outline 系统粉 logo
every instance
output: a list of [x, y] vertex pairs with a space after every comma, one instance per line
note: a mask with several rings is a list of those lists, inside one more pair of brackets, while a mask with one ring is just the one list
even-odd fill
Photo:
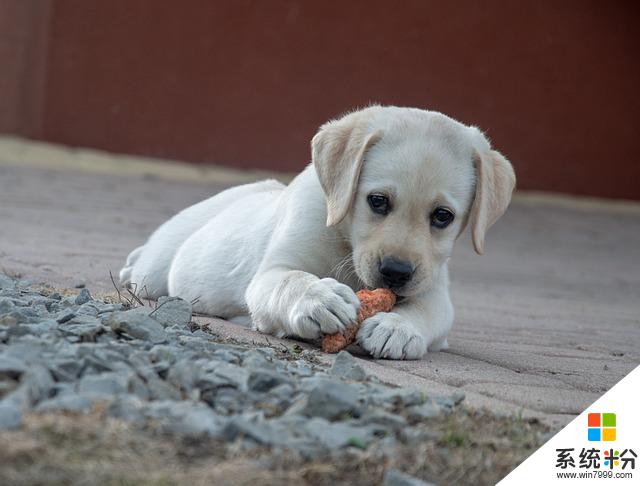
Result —
[[588, 441], [601, 441], [610, 442], [616, 440], [616, 413], [588, 413]]

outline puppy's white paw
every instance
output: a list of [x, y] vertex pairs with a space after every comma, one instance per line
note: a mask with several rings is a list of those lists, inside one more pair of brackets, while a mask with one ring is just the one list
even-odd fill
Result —
[[361, 303], [351, 288], [331, 278], [324, 278], [313, 283], [291, 309], [290, 321], [294, 330], [299, 337], [310, 339], [316, 338], [323, 334], [332, 334], [342, 331], [346, 326], [355, 322]]
[[425, 338], [409, 323], [396, 313], [379, 313], [364, 321], [358, 333], [357, 338], [358, 343], [375, 358], [402, 359], [419, 359], [427, 352], [427, 344]]

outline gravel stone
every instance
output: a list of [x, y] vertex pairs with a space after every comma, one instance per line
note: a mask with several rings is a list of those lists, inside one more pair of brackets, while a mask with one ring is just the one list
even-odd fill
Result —
[[401, 415], [393, 414], [380, 410], [374, 410], [368, 412], [360, 418], [360, 422], [367, 425], [378, 425], [382, 427], [382, 430], [398, 430], [406, 426], [407, 424], [406, 420]]
[[192, 438], [196, 438], [204, 436], [219, 436], [223, 434], [224, 424], [221, 417], [217, 416], [211, 409], [204, 404], [196, 402], [180, 401], [168, 401], [151, 402], [144, 413], [149, 418], [155, 419], [162, 424], [165, 431]]
[[18, 382], [13, 380], [4, 380], [0, 379], [0, 400], [7, 395], [13, 392], [18, 386]]
[[4, 355], [0, 355], [0, 380], [4, 378], [17, 379], [25, 372], [27, 368], [25, 363], [22, 361], [12, 357]]
[[58, 326], [57, 322], [51, 319], [49, 319], [33, 324], [29, 325], [29, 329], [32, 334], [37, 335], [41, 335], [50, 332], [54, 331]]
[[43, 355], [50, 345], [48, 346], [49, 341], [35, 336], [27, 335], [22, 337], [14, 339], [7, 348], [4, 354], [7, 356], [15, 358], [26, 363], [33, 362], [38, 362], [42, 360]]
[[87, 288], [83, 288], [77, 296], [74, 302], [77, 305], [82, 305], [93, 300], [92, 297], [89, 292]]
[[222, 380], [225, 385], [232, 386], [246, 392], [249, 373], [246, 369], [228, 363], [220, 362], [212, 362], [208, 365], [214, 369], [212, 369], [213, 373]]
[[160, 297], [157, 302], [157, 307], [149, 315], [164, 327], [171, 325], [175, 325], [181, 327], [187, 327], [191, 320], [192, 316], [192, 307], [190, 303], [182, 299], [175, 297]]
[[87, 315], [76, 315], [76, 316], [62, 323], [59, 328], [64, 334], [77, 337], [82, 341], [94, 342], [96, 338], [103, 330], [103, 326], [100, 320], [95, 317]]
[[114, 398], [107, 408], [107, 413], [109, 416], [135, 423], [145, 424], [147, 420], [145, 417], [144, 412], [145, 403], [137, 397], [133, 395], [126, 394], [124, 395], [120, 395]]
[[307, 362], [303, 360], [298, 360], [293, 362], [288, 363], [287, 367], [291, 372], [300, 377], [309, 377], [314, 375], [314, 370], [312, 365]]
[[457, 390], [452, 393], [451, 397], [454, 402], [454, 405], [459, 405], [466, 397], [465, 393], [461, 390]]
[[264, 355], [267, 359], [271, 360], [275, 359], [277, 355], [276, 350], [272, 347], [259, 347], [254, 350]]
[[245, 354], [242, 362], [244, 366], [248, 368], [261, 369], [273, 369], [273, 364], [263, 353], [253, 350]]
[[99, 309], [98, 304], [97, 306], [95, 302], [91, 301], [80, 306], [77, 311], [77, 314], [82, 315], [86, 315], [90, 316], [97, 317], [99, 313]]
[[64, 323], [70, 320], [76, 316], [76, 312], [75, 310], [70, 308], [66, 308], [59, 312], [59, 313], [56, 319], [58, 323]]
[[358, 364], [356, 360], [349, 352], [343, 350], [338, 353], [334, 361], [334, 362], [329, 371], [330, 375], [346, 379], [348, 380], [361, 381], [366, 378], [366, 374], [363, 368]]
[[287, 405], [282, 408], [288, 408], [290, 401], [294, 394], [295, 390], [293, 386], [293, 382], [289, 382], [287, 383], [283, 383], [270, 389], [269, 392], [270, 395], [275, 397]]
[[0, 297], [0, 316], [4, 316], [5, 315], [12, 311], [15, 306], [15, 305], [12, 300], [6, 297], [2, 297], [1, 299]]
[[156, 321], [147, 315], [146, 310], [138, 308], [127, 311], [114, 313], [109, 318], [107, 322], [110, 327], [116, 332], [125, 333], [133, 338], [151, 342], [157, 344], [165, 342], [167, 337], [163, 327]]
[[101, 373], [107, 371], [115, 371], [117, 368], [117, 361], [120, 357], [118, 355], [109, 357], [99, 350], [81, 349], [79, 353], [82, 357], [82, 368], [85, 374], [90, 374]]
[[134, 394], [140, 398], [147, 400], [151, 398], [151, 393], [146, 384], [144, 380], [143, 380], [138, 376], [134, 374], [131, 377], [129, 381], [129, 390]]
[[290, 383], [290, 380], [283, 376], [282, 374], [267, 370], [253, 370], [249, 376], [248, 381], [248, 385], [249, 389], [255, 392], [266, 392], [279, 385]]
[[[236, 353], [228, 350], [222, 349], [218, 349], [211, 354], [211, 357], [216, 360], [223, 361], [237, 365], [240, 364], [240, 356]], [[249, 366], [248, 365], [245, 358], [245, 366]]]
[[119, 303], [115, 304], [109, 304], [99, 303], [101, 304], [99, 307], [98, 315], [102, 315], [102, 314], [115, 312], [124, 310], [124, 305]]
[[172, 364], [176, 361], [176, 358], [178, 354], [178, 350], [175, 346], [171, 346], [159, 344], [154, 346], [149, 350], [148, 355], [152, 362], [166, 361]]
[[286, 422], [276, 421], [265, 421], [260, 416], [244, 415], [238, 415], [228, 421], [223, 431], [223, 435], [225, 439], [231, 441], [240, 438], [248, 437], [259, 444], [281, 446], [293, 445], [296, 437], [292, 436], [291, 429]]
[[77, 308], [75, 301], [77, 297], [78, 296], [68, 296], [63, 298], [59, 301], [59, 305], [61, 309], [64, 308], [70, 308], [76, 306]]
[[411, 387], [405, 388], [391, 388], [384, 386], [376, 386], [373, 390], [372, 398], [374, 402], [381, 404], [387, 408], [397, 408], [406, 407], [423, 404], [426, 400], [426, 396], [424, 392]]
[[87, 413], [92, 409], [92, 402], [87, 397], [76, 394], [68, 394], [55, 397], [41, 402], [36, 406], [35, 411], [40, 413], [51, 412], [60, 412], [65, 411]]
[[0, 289], [6, 289], [10, 290], [15, 288], [16, 284], [14, 280], [3, 273], [0, 273]]
[[[20, 325], [13, 325], [5, 330], [8, 339], [21, 337], [22, 336], [27, 336], [32, 333], [28, 326]], [[2, 321], [0, 318], [0, 325], [2, 325]]]
[[202, 390], [201, 399], [214, 408], [217, 413], [227, 416], [239, 413], [245, 408], [247, 400], [244, 399], [240, 392], [236, 389], [228, 387], [223, 387], [211, 390]]
[[42, 365], [32, 365], [24, 375], [22, 376], [20, 388], [24, 390], [27, 397], [29, 406], [33, 406], [42, 400], [50, 397], [53, 393], [55, 383], [48, 369]]
[[0, 317], [0, 326], [15, 326], [19, 324], [32, 322], [32, 319], [36, 319], [39, 317], [35, 310], [23, 308], [13, 308], [15, 309]]
[[78, 385], [78, 391], [82, 394], [90, 397], [103, 398], [110, 398], [118, 394], [123, 394], [129, 392], [130, 382], [132, 378], [132, 374], [127, 374], [112, 372], [106, 372], [99, 374], [86, 376], [81, 379]]
[[441, 396], [439, 397], [435, 397], [434, 400], [437, 405], [445, 412], [449, 412], [454, 408], [456, 404], [456, 400], [452, 397], [446, 396]]
[[426, 403], [424, 404], [407, 407], [406, 412], [408, 420], [413, 423], [435, 418], [441, 416], [444, 412], [443, 408], [438, 406], [434, 403]]
[[57, 382], [71, 382], [78, 378], [83, 367], [83, 363], [74, 358], [63, 358], [61, 359], [57, 359], [49, 364], [49, 370]]
[[[170, 384], [186, 393], [192, 390], [195, 386], [196, 382], [200, 382], [207, 377], [205, 376], [201, 376], [199, 367], [195, 362], [191, 362], [184, 360], [177, 363], [168, 370], [167, 380]], [[218, 383], [217, 379], [214, 383]]]
[[22, 422], [22, 413], [20, 409], [15, 405], [11, 403], [0, 402], [0, 430], [9, 430], [18, 428]]
[[351, 445], [360, 446], [368, 444], [372, 437], [370, 429], [361, 425], [357, 426], [345, 423], [333, 423], [319, 417], [315, 417], [308, 421], [305, 427], [306, 431], [315, 439], [319, 441], [323, 446], [330, 450], [342, 448]]
[[166, 382], [158, 378], [154, 378], [147, 381], [147, 386], [151, 399], [156, 400], [178, 400], [182, 398], [180, 391]]
[[178, 344], [184, 346], [189, 350], [194, 351], [200, 353], [210, 353], [215, 351], [219, 349], [225, 349], [225, 346], [212, 342], [204, 340], [202, 338], [191, 336], [189, 331], [182, 330], [182, 335], [179, 335], [177, 339]]
[[347, 415], [360, 416], [362, 409], [362, 400], [355, 388], [347, 384], [327, 379], [324, 379], [310, 391], [306, 405], [302, 411], [302, 414], [312, 417], [322, 417], [329, 420], [336, 420]]

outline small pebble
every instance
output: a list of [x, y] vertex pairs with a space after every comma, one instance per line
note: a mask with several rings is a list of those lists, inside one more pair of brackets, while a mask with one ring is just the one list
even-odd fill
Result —
[[82, 288], [81, 292], [78, 295], [75, 300], [75, 304], [78, 305], [82, 305], [92, 300], [92, 298], [89, 292], [86, 288]]

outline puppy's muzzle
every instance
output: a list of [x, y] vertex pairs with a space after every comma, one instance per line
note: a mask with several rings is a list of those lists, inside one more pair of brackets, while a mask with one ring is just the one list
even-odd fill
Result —
[[415, 268], [410, 262], [391, 257], [385, 257], [380, 261], [379, 268], [379, 272], [385, 285], [386, 286], [391, 289], [399, 289], [409, 282], [413, 276]]

